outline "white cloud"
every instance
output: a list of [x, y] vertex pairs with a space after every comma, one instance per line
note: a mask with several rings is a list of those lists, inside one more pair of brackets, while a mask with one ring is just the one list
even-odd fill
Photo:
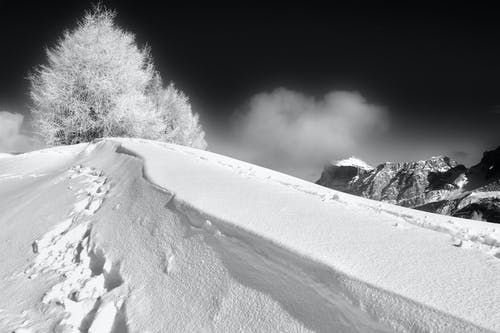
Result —
[[0, 111], [0, 152], [24, 152], [33, 149], [35, 145], [33, 139], [21, 133], [21, 127], [23, 122], [24, 116], [18, 113], [12, 113], [4, 111]]
[[369, 104], [358, 92], [330, 92], [321, 99], [316, 99], [300, 93], [281, 88], [268, 93], [261, 93], [252, 97], [246, 109], [239, 115], [235, 130], [235, 143], [230, 148], [226, 147], [225, 152], [242, 159], [285, 172], [307, 177], [304, 172], [314, 171], [319, 172], [322, 165], [332, 159], [351, 154], [361, 145], [369, 141], [371, 135], [385, 130], [388, 126], [388, 117], [384, 109], [378, 106]]

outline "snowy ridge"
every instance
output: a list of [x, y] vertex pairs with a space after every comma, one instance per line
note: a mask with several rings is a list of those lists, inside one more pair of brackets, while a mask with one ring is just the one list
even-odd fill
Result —
[[1, 153], [0, 151], [0, 159], [3, 158], [5, 158], [14, 156], [14, 155], [7, 153]]
[[[419, 227], [447, 234], [451, 237], [454, 246], [461, 246], [478, 249], [497, 258], [500, 258], [500, 229], [497, 224], [490, 223], [486, 222], [479, 224], [475, 221], [471, 221], [466, 219], [452, 218], [437, 219], [427, 213], [420, 214], [420, 211], [412, 211], [408, 213], [406, 208], [399, 210], [395, 207], [386, 207], [387, 204], [373, 205], [362, 204], [366, 209], [370, 209], [378, 214], [386, 214], [400, 218], [406, 222]], [[395, 222], [395, 227], [399, 223]]]
[[[59, 162], [50, 150], [43, 154], [32, 153], [0, 162], [0, 174], [17, 175], [21, 177], [0, 179], [0, 192], [5, 198], [5, 210], [26, 188], [41, 193], [49, 188], [58, 202], [53, 209], [42, 195], [28, 196], [30, 219], [25, 219], [22, 209], [10, 210], [0, 221], [7, 229], [0, 237], [0, 254], [13, 248], [6, 237], [25, 225], [50, 224], [40, 235], [28, 228], [20, 243], [21, 248], [30, 248], [25, 258], [12, 263], [0, 256], [5, 272], [0, 272], [0, 328], [6, 331], [31, 332], [45, 331], [118, 332], [168, 331], [258, 332], [391, 332], [395, 331], [476, 332], [500, 330], [500, 316], [496, 310], [500, 295], [498, 247], [496, 225], [435, 215], [356, 197], [223, 156], [190, 148], [138, 139], [105, 139], [98, 143], [66, 149]], [[48, 155], [47, 163], [34, 168], [24, 162]], [[17, 292], [21, 286], [28, 290], [42, 290], [40, 296]], [[24, 177], [30, 174], [45, 174], [40, 177]], [[33, 262], [26, 270], [26, 261]]]
[[[198, 159], [207, 164], [215, 163], [237, 171], [237, 175], [245, 179], [254, 178], [277, 183], [310, 196], [315, 196], [323, 202], [348, 204], [357, 202], [360, 207], [371, 201], [360, 199], [352, 196], [325, 189], [297, 179], [235, 160], [211, 153], [194, 151], [188, 148], [157, 144], [157, 147], [148, 146], [152, 151], [141, 149], [138, 141], [129, 142], [121, 140], [123, 145], [143, 158], [145, 162], [145, 172], [153, 183], [171, 192], [178, 209], [188, 216], [190, 221], [197, 226], [203, 227], [207, 221], [211, 229], [215, 224], [219, 230], [230, 230], [220, 232], [223, 236], [227, 233], [231, 235], [243, 233], [248, 239], [248, 232], [254, 232], [257, 238], [264, 238], [267, 243], [274, 241], [278, 249], [286, 249], [294, 252], [310, 264], [312, 258], [322, 264], [329, 261], [316, 252], [301, 249], [297, 251], [297, 245], [289, 246], [291, 242], [283, 242], [287, 237], [287, 228], [278, 231], [277, 236], [273, 239], [268, 232], [262, 233], [262, 230], [273, 228], [268, 226], [255, 229], [252, 225], [241, 226], [244, 214], [237, 214], [239, 219], [227, 217], [227, 213], [213, 211], [213, 206], [209, 204], [197, 204], [198, 195], [191, 197], [192, 193], [185, 193], [188, 198], [173, 190], [169, 180], [161, 176], [155, 162], [149, 156], [158, 154], [155, 148], [165, 151], [175, 151]], [[417, 327], [425, 331], [448, 329], [464, 330], [468, 325], [460, 320], [455, 321], [444, 314], [409, 300], [381, 290], [374, 286], [358, 280], [340, 270], [336, 272], [342, 276], [332, 280], [343, 280], [341, 284], [332, 288], [344, 289], [341, 295], [362, 308], [380, 321], [387, 323], [394, 328], [405, 330]], [[422, 213], [423, 221], [414, 223], [420, 227], [424, 227], [432, 230], [443, 231], [475, 241], [483, 241], [484, 234], [478, 237], [469, 237], [451, 228], [445, 228], [439, 223], [425, 222], [428, 216], [437, 217], [436, 215]], [[392, 217], [392, 226], [396, 227], [407, 222], [408, 216], [403, 213], [414, 211], [390, 205], [380, 205], [388, 208], [383, 212]], [[407, 312], [401, 317], [401, 313], [392, 307], [396, 304]], [[450, 237], [449, 242], [450, 247], [456, 247], [457, 241]], [[368, 299], [363, 299], [368, 291], [372, 296]], [[248, 243], [259, 243], [256, 239], [252, 238]], [[328, 267], [335, 267], [335, 264], [328, 263]], [[373, 207], [379, 203], [374, 203], [367, 206]], [[396, 215], [398, 222], [393, 222]], [[231, 182], [238, 183], [233, 178]], [[149, 161], [153, 167], [148, 166]], [[393, 213], [394, 209], [399, 212]], [[460, 231], [466, 230], [471, 231], [465, 228]], [[496, 242], [492, 245], [497, 246]]]
[[[423, 228], [444, 233], [464, 241], [468, 241], [491, 247], [482, 249], [498, 257], [497, 251], [500, 255], [500, 227], [493, 223], [483, 223], [445, 216], [440, 216], [381, 202], [363, 199], [358, 200], [359, 197], [332, 190], [286, 175], [241, 161], [236, 161], [227, 157], [211, 153], [207, 154], [218, 156], [216, 159], [196, 155], [208, 153], [204, 152], [189, 153], [189, 148], [183, 147], [179, 152], [192, 155], [201, 160], [219, 165], [234, 171], [239, 175], [246, 178], [259, 178], [267, 182], [277, 183], [302, 193], [314, 196], [324, 202], [335, 201], [342, 202], [341, 197], [351, 201], [364, 209], [369, 209], [384, 214], [394, 216], [403, 221]], [[139, 155], [120, 146], [117, 151], [140, 157]], [[154, 185], [168, 192], [168, 190], [153, 182]], [[481, 191], [476, 195], [481, 197]], [[489, 191], [484, 195], [491, 195]], [[174, 149], [169, 146], [165, 149]]]

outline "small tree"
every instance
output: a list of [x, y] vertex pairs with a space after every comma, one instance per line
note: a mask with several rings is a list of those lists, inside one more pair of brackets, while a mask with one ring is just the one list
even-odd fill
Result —
[[198, 117], [193, 115], [187, 97], [170, 85], [163, 89], [161, 77], [155, 70], [149, 49], [137, 47], [134, 35], [118, 27], [115, 23], [115, 13], [98, 5], [85, 15], [73, 30], [66, 31], [55, 47], [47, 49], [48, 63], [37, 68], [31, 76], [31, 95], [33, 103], [34, 127], [47, 144], [51, 145], [80, 143], [107, 136], [119, 136], [138, 137], [159, 140], [205, 148], [204, 134], [198, 122]]

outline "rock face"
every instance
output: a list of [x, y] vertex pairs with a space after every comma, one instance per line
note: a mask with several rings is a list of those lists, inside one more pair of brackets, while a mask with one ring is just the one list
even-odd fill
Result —
[[365, 175], [366, 171], [357, 167], [353, 166], [347, 166], [327, 165], [321, 175], [320, 179], [316, 183], [327, 187], [339, 190], [345, 192], [349, 193], [353, 193], [353, 185], [354, 180]]
[[351, 159], [326, 166], [317, 184], [338, 190], [372, 199], [432, 212], [460, 217], [500, 223], [500, 146], [496, 150], [485, 152], [480, 162], [469, 169], [446, 156], [437, 156], [424, 161], [395, 163], [387, 162], [379, 165], [375, 168], [362, 167], [360, 163], [345, 163]]

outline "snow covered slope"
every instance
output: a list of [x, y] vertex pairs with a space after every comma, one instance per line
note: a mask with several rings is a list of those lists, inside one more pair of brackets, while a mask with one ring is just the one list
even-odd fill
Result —
[[500, 298], [500, 232], [497, 225], [432, 214], [356, 197], [223, 156], [185, 147], [137, 139], [108, 139], [92, 144], [56, 148], [0, 159], [0, 332], [7, 332], [277, 332], [381, 332], [404, 331], [463, 332], [500, 331], [500, 314], [497, 309]]
[[8, 153], [4, 153], [0, 152], [0, 158], [4, 158], [13, 156], [13, 155]]

